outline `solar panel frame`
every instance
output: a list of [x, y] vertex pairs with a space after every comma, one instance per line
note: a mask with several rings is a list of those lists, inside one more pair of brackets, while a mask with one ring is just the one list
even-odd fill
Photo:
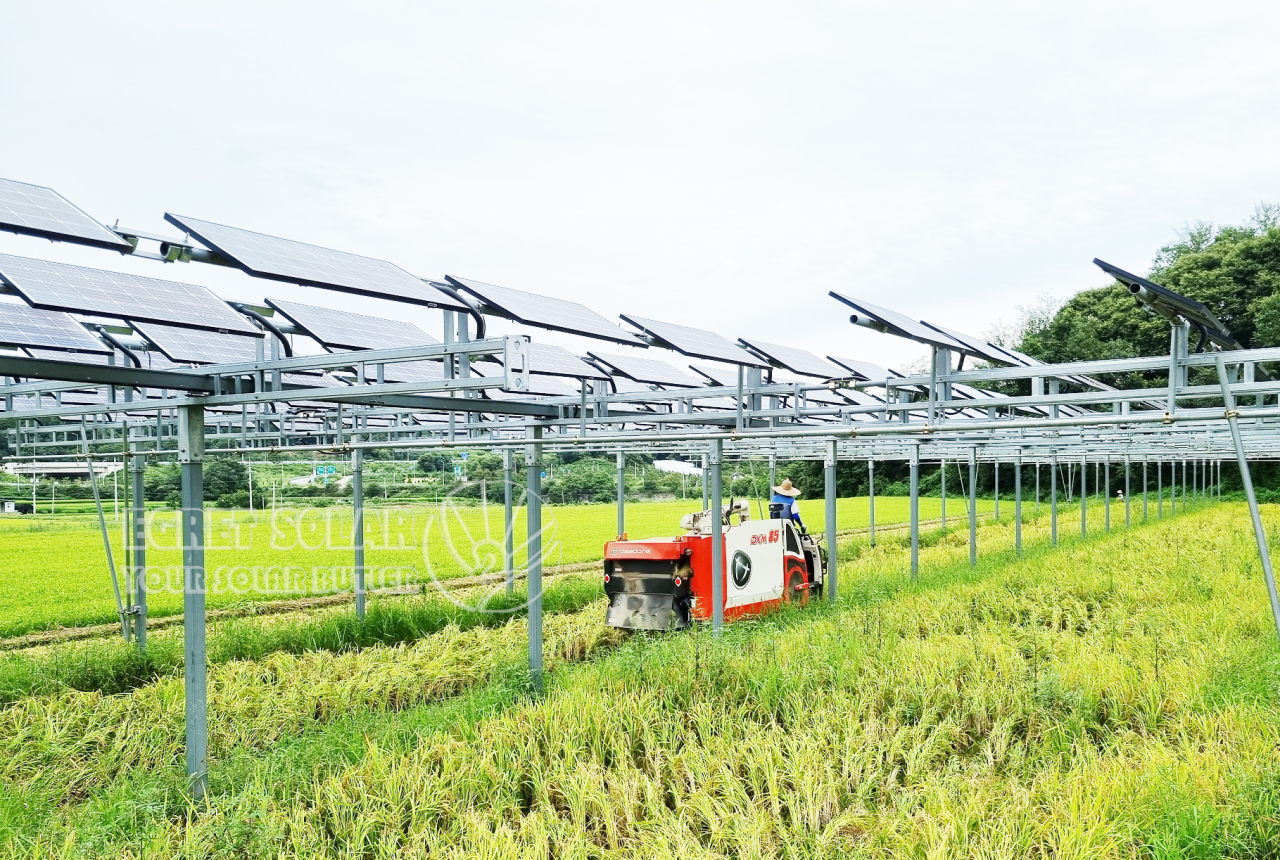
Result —
[[636, 382], [687, 388], [705, 387], [699, 379], [668, 363], [655, 359], [623, 355], [608, 354], [590, 351], [589, 356], [620, 374]]
[[833, 356], [827, 356], [828, 360], [867, 382], [883, 382], [887, 379], [891, 379], [899, 375], [894, 372], [873, 363], [855, 359], [850, 359]]
[[875, 321], [892, 330], [892, 334], [929, 345], [963, 352], [968, 351], [965, 345], [902, 314], [859, 300], [851, 298], [835, 291], [830, 291], [829, 295]]
[[560, 346], [543, 342], [530, 342], [528, 353], [529, 374], [567, 377], [582, 379], [604, 380], [609, 378], [607, 374]]
[[390, 262], [172, 213], [165, 213], [165, 219], [252, 276], [272, 280], [421, 304], [432, 307], [466, 311], [455, 299]]
[[0, 178], [0, 230], [20, 234], [132, 253], [133, 246], [51, 188]]
[[517, 322], [546, 329], [636, 346], [646, 346], [642, 340], [584, 305], [567, 300], [545, 296], [469, 279], [446, 275], [446, 281], [455, 287], [477, 298], [485, 307]]
[[801, 349], [764, 342], [753, 338], [739, 338], [740, 342], [780, 366], [798, 375], [826, 379], [836, 378], [840, 375], [837, 370], [812, 353]]
[[149, 322], [130, 321], [130, 325], [169, 359], [174, 362], [203, 365], [258, 361], [258, 355], [255, 343], [262, 339], [262, 335], [223, 334]]
[[9, 302], [0, 302], [0, 342], [20, 347], [34, 347], [69, 352], [81, 352], [101, 354], [110, 354], [113, 350], [92, 335], [79, 323], [66, 313], [35, 309], [25, 305]]
[[966, 348], [966, 352], [972, 356], [1005, 365], [1011, 364], [1008, 358], [1002, 355], [1000, 351], [978, 338], [923, 320], [922, 324], [939, 332], [963, 344]]
[[341, 349], [377, 349], [440, 343], [437, 339], [410, 322], [268, 298], [265, 303], [323, 346]]
[[736, 385], [737, 369], [689, 364], [691, 369], [706, 379], [708, 383], [715, 386]]
[[678, 352], [687, 356], [756, 367], [767, 368], [767, 364], [720, 335], [706, 330], [625, 314], [621, 314], [622, 319]]
[[259, 330], [205, 287], [129, 274], [0, 254], [0, 277], [33, 307], [48, 310], [75, 312], [107, 317], [164, 323], [182, 327], [256, 334]]

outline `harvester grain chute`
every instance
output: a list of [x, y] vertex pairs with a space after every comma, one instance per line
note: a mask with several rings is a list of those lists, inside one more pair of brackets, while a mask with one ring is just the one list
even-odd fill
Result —
[[[705, 510], [684, 515], [679, 526], [685, 531], [681, 536], [608, 541], [604, 551], [604, 587], [610, 601], [606, 617], [608, 625], [625, 629], [676, 630], [713, 617], [712, 543], [716, 529], [714, 512]], [[748, 501], [742, 500], [724, 506], [720, 512], [724, 566], [721, 571], [724, 619], [729, 620], [763, 613], [786, 602], [803, 603], [822, 592], [826, 554], [821, 535], [810, 535], [790, 519], [751, 520]]]

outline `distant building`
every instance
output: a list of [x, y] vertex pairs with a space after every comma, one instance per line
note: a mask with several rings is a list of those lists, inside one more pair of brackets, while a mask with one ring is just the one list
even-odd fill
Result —
[[[89, 464], [84, 461], [53, 461], [9, 463], [1, 467], [6, 473], [28, 480], [36, 478], [77, 479], [89, 479]], [[123, 469], [123, 464], [119, 462], [108, 462], [96, 461], [92, 463], [93, 472], [99, 477], [113, 474]]]

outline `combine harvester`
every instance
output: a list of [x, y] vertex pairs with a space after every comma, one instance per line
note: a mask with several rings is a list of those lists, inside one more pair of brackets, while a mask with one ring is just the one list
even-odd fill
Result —
[[[711, 510], [686, 514], [680, 522], [684, 535], [633, 540], [622, 539], [606, 542], [604, 553], [604, 584], [609, 603], [606, 619], [609, 625], [623, 629], [674, 630], [686, 628], [693, 620], [710, 621], [713, 613], [713, 537], [715, 526]], [[775, 518], [751, 521], [748, 500], [741, 500], [722, 507], [725, 570], [721, 570], [724, 619], [729, 620], [762, 614], [786, 602], [806, 603], [811, 594], [822, 595], [826, 550], [818, 544], [823, 535], [809, 535], [790, 520]]]

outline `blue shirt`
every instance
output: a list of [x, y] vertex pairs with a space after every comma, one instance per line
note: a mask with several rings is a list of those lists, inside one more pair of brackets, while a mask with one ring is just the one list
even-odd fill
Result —
[[796, 500], [792, 497], [786, 495], [775, 493], [771, 499], [771, 504], [781, 504], [785, 507], [782, 512], [782, 518], [787, 519], [791, 519], [798, 523], [803, 524], [795, 504]]

